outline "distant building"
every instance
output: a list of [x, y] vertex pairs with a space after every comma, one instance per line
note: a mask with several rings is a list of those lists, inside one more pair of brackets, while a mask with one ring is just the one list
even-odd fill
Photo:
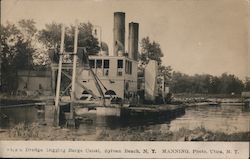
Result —
[[241, 95], [243, 98], [250, 98], [250, 91], [244, 91], [246, 92], [242, 92]]
[[18, 92], [24, 92], [28, 94], [26, 95], [31, 95], [35, 92], [46, 95], [51, 94], [51, 72], [49, 71], [33, 71], [25, 70], [22, 70], [18, 71]]

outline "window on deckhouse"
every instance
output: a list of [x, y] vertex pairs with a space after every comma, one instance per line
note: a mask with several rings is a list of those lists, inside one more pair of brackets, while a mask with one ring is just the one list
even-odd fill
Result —
[[109, 66], [110, 68], [109, 64], [109, 60], [104, 60], [104, 76], [108, 76], [109, 74]]
[[123, 72], [123, 60], [118, 60], [117, 63], [117, 74], [118, 76], [122, 76]]

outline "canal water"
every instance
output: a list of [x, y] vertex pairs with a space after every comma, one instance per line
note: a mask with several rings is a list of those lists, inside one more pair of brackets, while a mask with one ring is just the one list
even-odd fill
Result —
[[[167, 132], [171, 131], [174, 132], [180, 129], [185, 128], [191, 130], [195, 130], [198, 126], [214, 132], [223, 132], [227, 134], [242, 132], [250, 132], [250, 111], [242, 108], [242, 106], [207, 106], [203, 105], [203, 106], [194, 107], [190, 107], [186, 108], [185, 114], [174, 119], [170, 119], [159, 123], [145, 123], [142, 128], [142, 125], [127, 125], [133, 132], [137, 132], [139, 133], [143, 130], [155, 132]], [[97, 126], [85, 124], [80, 125], [78, 132], [85, 134], [98, 134], [104, 131], [113, 134], [112, 132], [116, 132], [115, 134], [119, 133], [124, 134], [124, 130], [114, 126], [106, 128], [105, 122], [98, 122]], [[125, 133], [132, 133], [130, 132], [125, 130]]]
[[9, 128], [13, 127], [18, 124], [21, 123], [29, 124], [34, 122], [36, 123], [40, 123], [45, 121], [45, 117], [44, 113], [39, 112], [39, 111], [36, 107], [32, 106], [29, 106], [25, 107], [18, 107], [6, 108], [2, 108], [0, 109], [1, 121], [0, 128]]
[[[232, 106], [234, 105], [226, 106], [206, 106], [190, 107], [186, 108], [185, 114], [174, 119], [169, 119], [165, 121], [158, 123], [157, 122], [151, 123], [144, 123], [143, 126], [149, 129], [163, 131], [177, 131], [181, 128], [184, 128], [192, 130], [198, 127], [203, 127], [207, 129], [207, 130], [225, 132], [225, 133], [246, 132], [250, 131], [249, 123], [250, 123], [250, 110], [245, 110], [240, 106]], [[1, 119], [1, 128], [10, 128], [14, 126], [19, 123], [28, 123], [39, 122], [41, 123], [45, 121], [45, 117], [43, 113], [38, 111], [36, 107], [24, 107], [22, 108], [8, 108], [0, 109], [1, 116], [8, 116], [8, 120]], [[101, 117], [95, 117], [95, 120], [87, 122], [81, 123], [76, 131], [81, 134], [96, 134], [100, 131], [107, 130], [115, 130], [119, 133], [120, 128], [123, 127], [119, 122], [113, 122], [114, 120]], [[141, 125], [135, 125], [127, 125], [124, 127], [133, 127], [136, 132], [137, 128], [141, 127]]]
[[162, 129], [167, 128], [172, 131], [175, 131], [183, 127], [192, 130], [199, 126], [202, 127], [206, 128], [207, 130], [224, 132], [227, 133], [246, 132], [250, 132], [250, 111], [245, 109], [244, 110], [242, 106], [228, 106], [224, 105], [226, 106], [208, 106], [190, 107], [186, 109], [186, 113], [183, 116], [176, 119], [172, 121], [168, 124], [162, 124], [161, 127]]

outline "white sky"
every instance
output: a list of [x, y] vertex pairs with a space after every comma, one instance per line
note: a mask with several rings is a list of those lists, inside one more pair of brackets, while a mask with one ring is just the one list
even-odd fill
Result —
[[[128, 36], [128, 23], [132, 21], [139, 23], [139, 39], [148, 36], [160, 44], [164, 54], [163, 63], [172, 66], [174, 70], [189, 74], [202, 73], [208, 73], [214, 75], [219, 75], [224, 72], [232, 73], [243, 79], [246, 76], [250, 76], [250, 56], [248, 50], [248, 18], [249, 2], [246, 0], [128, 0], [124, 1], [120, 0], [2, 0], [1, 21], [3, 24], [9, 21], [14, 23], [21, 19], [34, 19], [39, 29], [43, 28], [45, 24], [53, 21], [68, 24], [74, 24], [76, 19], [81, 22], [85, 22], [90, 21], [92, 24], [101, 26], [102, 30], [102, 40], [108, 43], [110, 52], [112, 55], [113, 37], [113, 12], [120, 11], [126, 12], [126, 36]], [[125, 44], [128, 40], [126, 37]]]

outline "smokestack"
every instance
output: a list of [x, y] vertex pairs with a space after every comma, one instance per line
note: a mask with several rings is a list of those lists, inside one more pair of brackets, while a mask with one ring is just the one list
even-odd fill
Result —
[[114, 27], [113, 32], [114, 36], [113, 40], [114, 38], [114, 56], [118, 56], [118, 52], [120, 52], [124, 53], [125, 51], [125, 13], [123, 12], [115, 12], [114, 15]]
[[129, 35], [128, 50], [129, 57], [135, 60], [139, 59], [138, 58], [138, 41], [139, 31], [138, 33], [139, 29], [139, 24], [137, 23], [132, 22], [130, 23], [129, 24]]

